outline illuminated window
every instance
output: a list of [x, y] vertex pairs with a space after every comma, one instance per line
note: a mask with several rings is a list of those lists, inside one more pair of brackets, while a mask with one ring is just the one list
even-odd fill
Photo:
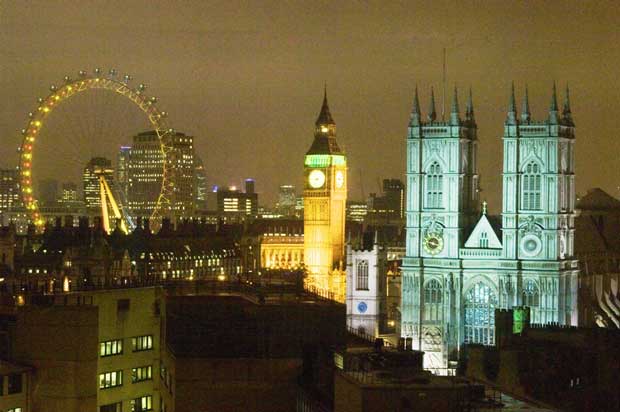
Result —
[[134, 352], [139, 351], [151, 350], [153, 347], [153, 339], [152, 335], [146, 335], [142, 336], [134, 337], [132, 339], [132, 349]]
[[20, 407], [15, 407], [17, 408], [12, 408], [7, 410], [7, 412], [22, 412], [22, 408]]
[[131, 412], [136, 412], [149, 411], [153, 410], [152, 407], [152, 397], [151, 395], [147, 395], [134, 399], [132, 399], [130, 403], [131, 403]]
[[490, 287], [482, 282], [479, 282], [468, 291], [465, 297], [465, 343], [479, 343], [485, 345], [493, 345], [495, 328], [494, 322], [495, 308], [497, 305], [497, 298]]
[[132, 368], [132, 383], [140, 382], [142, 381], [151, 380], [152, 378], [152, 366], [148, 365], [150, 366], [145, 366], [136, 368]]
[[533, 279], [529, 279], [524, 282], [522, 297], [522, 305], [530, 308], [531, 321], [537, 323], [539, 322], [539, 313], [538, 309], [540, 302], [540, 298], [539, 289], [537, 284]]
[[99, 375], [99, 389], [106, 389], [115, 387], [122, 386], [123, 382], [123, 371], [115, 371], [103, 373]]
[[426, 207], [436, 209], [443, 208], [443, 177], [440, 165], [436, 161], [429, 166], [426, 176]]
[[119, 355], [123, 353], [123, 342], [121, 338], [117, 340], [112, 340], [108, 341], [100, 342], [100, 357]]
[[443, 289], [441, 283], [435, 279], [431, 279], [424, 285], [424, 319], [430, 321], [436, 321], [442, 319], [442, 295]]
[[531, 162], [525, 167], [522, 179], [522, 210], [541, 210], [541, 184], [542, 179], [540, 167], [537, 163]]
[[368, 290], [368, 260], [357, 260], [356, 270], [357, 268], [356, 290]]

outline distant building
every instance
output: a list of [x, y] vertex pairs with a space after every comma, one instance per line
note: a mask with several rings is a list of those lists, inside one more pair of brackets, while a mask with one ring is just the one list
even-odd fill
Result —
[[39, 185], [37, 189], [38, 193], [38, 199], [40, 203], [40, 206], [54, 206], [58, 200], [59, 194], [59, 185], [58, 180], [47, 178], [39, 180]]
[[62, 184], [62, 190], [59, 198], [59, 202], [64, 204], [68, 203], [77, 202], [78, 200], [78, 194], [77, 185], [71, 182], [67, 182]]
[[236, 186], [230, 186], [227, 190], [218, 188], [217, 191], [217, 209], [218, 213], [238, 215], [240, 218], [257, 216], [258, 210], [258, 195], [254, 190], [254, 180], [250, 179], [246, 179], [245, 186], [245, 192], [241, 192]]
[[129, 182], [129, 160], [131, 148], [130, 146], [121, 146], [117, 158], [116, 176], [117, 188], [117, 192], [121, 195], [119, 201], [124, 204], [128, 196]]
[[13, 209], [13, 208], [21, 205], [21, 196], [19, 180], [19, 171], [16, 169], [0, 169], [0, 213], [6, 211]]
[[368, 213], [368, 204], [365, 202], [354, 201], [347, 201], [347, 207], [346, 220], [351, 221], [363, 223], [365, 220]]
[[403, 222], [404, 218], [404, 192], [405, 194], [404, 184], [398, 179], [383, 179], [383, 196], [378, 196], [373, 192], [367, 200], [368, 208], [368, 212], [367, 221], [372, 224], [386, 224]]
[[85, 206], [90, 213], [100, 214], [101, 208], [100, 181], [98, 177], [102, 175], [106, 180], [112, 189], [114, 186], [114, 170], [112, 166], [112, 162], [108, 159], [103, 157], [94, 157], [88, 162], [83, 171], [83, 197]]
[[296, 209], [295, 211], [296, 202], [296, 198], [295, 187], [292, 185], [280, 185], [278, 192], [278, 199], [276, 207], [276, 211], [283, 216], [287, 217], [291, 217], [296, 215]]
[[[158, 201], [161, 191], [164, 172], [164, 159], [158, 135], [155, 131], [147, 131], [134, 136], [132, 146], [129, 151], [128, 182], [129, 180], [128, 201], [130, 213], [135, 217], [147, 217], [151, 215]], [[192, 216], [195, 193], [194, 182], [195, 175], [193, 137], [177, 132], [172, 138], [172, 150], [169, 158], [174, 162], [173, 174], [168, 177], [174, 181], [174, 188], [170, 202], [171, 214], [175, 217]]]
[[207, 205], [208, 187], [207, 178], [204, 165], [200, 157], [199, 158], [196, 154], [194, 158], [195, 166], [195, 175], [194, 188], [195, 192], [194, 203], [194, 207], [196, 211], [202, 211], [207, 210]]

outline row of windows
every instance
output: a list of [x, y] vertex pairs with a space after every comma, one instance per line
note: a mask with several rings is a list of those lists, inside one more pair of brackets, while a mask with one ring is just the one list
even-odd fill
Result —
[[[521, 208], [524, 210], [540, 210], [542, 205], [541, 201], [542, 185], [542, 176], [540, 167], [536, 162], [531, 162], [524, 168], [521, 186]], [[443, 208], [443, 175], [441, 167], [437, 162], [433, 162], [428, 169], [425, 178], [425, 207], [433, 209], [439, 209]]]
[[[115, 371], [103, 373], [99, 375], [99, 389], [105, 389], [117, 387], [123, 385], [123, 370], [118, 370], [120, 371]], [[132, 368], [131, 377], [131, 382], [134, 383], [150, 380], [152, 379], [152, 365]]]
[[[100, 342], [100, 357], [120, 355], [123, 353], [123, 339], [116, 339], [114, 340]], [[144, 335], [131, 338], [133, 352], [149, 350], [153, 349], [153, 335]], [[123, 310], [123, 306], [121, 305], [116, 309]]]
[[[146, 395], [138, 398], [135, 398], [130, 401], [131, 412], [144, 412], [153, 410], [152, 395]], [[103, 405], [99, 407], [99, 412], [122, 412], [122, 402], [119, 402], [111, 404]], [[22, 412], [21, 411], [14, 411], [16, 412]]]

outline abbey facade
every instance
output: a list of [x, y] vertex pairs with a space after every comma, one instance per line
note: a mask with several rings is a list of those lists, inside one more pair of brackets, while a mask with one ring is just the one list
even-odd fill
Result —
[[496, 308], [530, 307], [531, 323], [576, 325], [578, 263], [574, 257], [575, 188], [574, 183], [574, 127], [567, 88], [563, 109], [559, 111], [554, 85], [547, 119], [532, 121], [526, 89], [520, 116], [517, 112], [513, 86], [503, 135], [503, 204], [500, 224], [486, 214], [486, 203], [480, 205], [477, 166], [477, 129], [470, 92], [463, 119], [460, 113], [456, 89], [448, 121], [438, 121], [432, 91], [430, 108], [426, 118], [422, 118], [417, 89], [407, 135], [407, 224], [406, 255], [402, 266], [401, 335], [413, 340], [413, 348], [425, 351], [425, 367], [445, 372], [454, 366], [464, 343], [495, 344], [494, 312]]

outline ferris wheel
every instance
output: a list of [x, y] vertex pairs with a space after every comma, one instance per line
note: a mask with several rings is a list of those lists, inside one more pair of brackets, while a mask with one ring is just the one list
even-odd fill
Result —
[[[105, 73], [99, 67], [91, 73], [81, 70], [75, 80], [66, 75], [61, 86], [51, 85], [48, 96], [38, 99], [37, 109], [29, 113], [26, 127], [22, 130], [23, 140], [19, 150], [19, 169], [23, 204], [30, 216], [31, 221], [40, 229], [46, 224], [45, 212], [40, 206], [36, 184], [50, 174], [65, 175], [73, 173], [78, 176], [89, 157], [101, 156], [104, 151], [112, 153], [128, 141], [129, 136], [147, 130], [156, 137], [156, 143], [162, 169], [156, 185], [161, 184], [161, 188], [153, 201], [149, 216], [153, 226], [157, 227], [163, 217], [169, 213], [174, 190], [173, 171], [174, 167], [171, 138], [175, 131], [166, 125], [167, 113], [157, 108], [157, 98], [146, 94], [146, 86], [142, 83], [132, 87], [130, 75], [119, 76], [114, 68]], [[99, 173], [101, 213], [106, 230], [110, 231], [108, 216], [120, 220], [124, 231], [132, 224], [131, 214], [123, 196], [115, 196], [104, 174]], [[37, 148], [37, 155], [35, 158], [35, 143]]]

